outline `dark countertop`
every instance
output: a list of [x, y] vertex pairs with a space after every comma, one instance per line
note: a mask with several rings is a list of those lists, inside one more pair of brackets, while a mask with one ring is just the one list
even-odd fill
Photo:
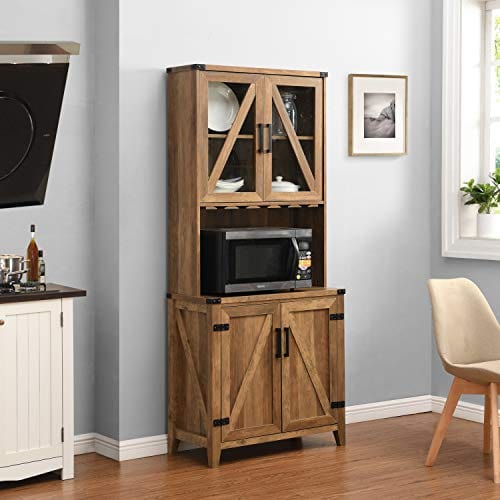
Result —
[[10, 293], [0, 294], [0, 304], [5, 303], [10, 303], [30, 301], [34, 301], [66, 298], [83, 297], [87, 294], [86, 290], [78, 289], [56, 284], [48, 283], [46, 290], [47, 291]]

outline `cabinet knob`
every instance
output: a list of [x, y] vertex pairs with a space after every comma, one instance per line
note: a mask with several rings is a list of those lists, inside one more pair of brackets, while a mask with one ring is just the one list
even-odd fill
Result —
[[5, 320], [1, 319], [0, 320], [0, 326], [6, 325], [5, 324]]

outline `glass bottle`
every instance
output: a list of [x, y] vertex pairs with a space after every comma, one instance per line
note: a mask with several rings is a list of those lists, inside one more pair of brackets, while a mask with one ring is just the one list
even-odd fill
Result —
[[27, 256], [26, 258], [28, 262], [26, 263], [28, 268], [27, 277], [27, 282], [34, 283], [38, 282], [39, 274], [38, 266], [39, 252], [38, 247], [35, 240], [35, 225], [31, 225], [31, 239], [28, 246], [27, 251]]
[[[296, 100], [296, 95], [290, 92], [282, 92], [281, 95], [285, 109], [289, 117], [295, 132], [297, 132], [298, 120], [298, 113], [296, 105], [294, 101]], [[273, 134], [283, 136], [287, 136], [286, 131], [275, 107], [273, 105]]]
[[38, 266], [39, 272], [38, 274], [39, 276], [38, 280], [40, 284], [44, 284], [46, 283], [45, 274], [46, 270], [45, 265], [45, 261], [43, 257], [43, 250], [39, 250]]

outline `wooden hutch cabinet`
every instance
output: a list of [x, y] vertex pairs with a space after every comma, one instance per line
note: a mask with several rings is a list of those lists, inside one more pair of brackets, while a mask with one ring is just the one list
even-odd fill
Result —
[[[206, 447], [209, 466], [217, 466], [223, 449], [332, 431], [338, 445], [345, 443], [344, 362], [344, 289], [325, 289], [326, 265], [325, 131], [325, 73], [198, 65], [168, 68], [169, 252], [168, 341], [168, 453], [175, 453], [180, 440]], [[246, 295], [206, 296], [201, 294], [200, 231], [218, 227], [299, 227], [312, 229], [313, 287], [294, 291]], [[228, 131], [209, 130], [208, 97], [210, 82], [222, 83], [230, 88], [239, 105]], [[218, 180], [241, 178], [244, 184], [236, 193], [218, 189]], [[282, 192], [279, 178], [298, 186], [296, 192]], [[285, 99], [294, 100], [296, 116], [292, 118], [285, 104]]]

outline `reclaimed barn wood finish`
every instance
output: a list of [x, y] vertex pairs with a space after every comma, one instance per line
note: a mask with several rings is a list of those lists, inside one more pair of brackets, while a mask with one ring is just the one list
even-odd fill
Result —
[[[168, 69], [169, 252], [168, 347], [168, 446], [170, 454], [175, 454], [181, 440], [206, 448], [208, 466], [218, 466], [222, 450], [298, 437], [327, 431], [332, 432], [338, 445], [345, 444], [344, 341], [343, 307], [345, 290], [326, 288], [326, 230], [325, 161], [326, 157], [325, 118], [326, 73], [215, 66], [197, 64]], [[313, 288], [287, 292], [219, 297], [201, 297], [200, 230], [217, 227], [303, 227], [313, 229]], [[240, 107], [232, 126], [227, 132], [208, 131], [208, 88], [210, 82], [225, 82], [238, 92]], [[216, 194], [215, 189], [238, 143], [253, 159], [243, 168], [251, 168], [252, 191]], [[280, 92], [292, 89], [301, 95], [311, 114], [303, 130], [295, 130], [285, 108]], [[292, 174], [295, 163], [297, 175], [304, 179], [300, 192], [272, 192], [273, 176]], [[287, 135], [272, 134], [273, 106], [281, 120]], [[276, 170], [273, 154], [279, 159], [286, 155], [282, 173]]]
[[[313, 244], [314, 264], [313, 285], [324, 286], [326, 282], [326, 253], [325, 144], [325, 87], [326, 73], [215, 66], [195, 64], [168, 69], [168, 211], [169, 257], [168, 292], [194, 296], [200, 295], [200, 230], [207, 227], [243, 227], [247, 226], [298, 227], [311, 227], [314, 232]], [[259, 144], [259, 126], [272, 124], [272, 106], [276, 106], [288, 136], [272, 136], [272, 143], [289, 143], [292, 157], [296, 161], [305, 182], [300, 192], [272, 192], [271, 187], [273, 176], [272, 153], [268, 151], [270, 138], [264, 138], [264, 144]], [[210, 81], [247, 86], [241, 101], [239, 111], [230, 130], [225, 133], [208, 133], [208, 85]], [[254, 171], [254, 191], [240, 191], [233, 193], [215, 193], [214, 189], [228, 163], [237, 141], [253, 143], [253, 163], [246, 166]], [[311, 102], [314, 119], [310, 135], [297, 135], [286, 112], [280, 96], [279, 87], [311, 90], [313, 97]], [[215, 140], [222, 144], [209, 171], [209, 143]], [[306, 143], [312, 144], [311, 157], [307, 159], [303, 148]], [[243, 123], [253, 120], [252, 129], [242, 134]]]
[[316, 290], [259, 296], [222, 298], [220, 303], [207, 305], [207, 298], [191, 298], [175, 295], [168, 300], [169, 321], [169, 453], [176, 453], [180, 439], [207, 448], [208, 464], [212, 467], [217, 466], [223, 449], [297, 437], [327, 430], [333, 432], [338, 444], [345, 444], [345, 417], [344, 398], [343, 315], [343, 294], [336, 290]]

